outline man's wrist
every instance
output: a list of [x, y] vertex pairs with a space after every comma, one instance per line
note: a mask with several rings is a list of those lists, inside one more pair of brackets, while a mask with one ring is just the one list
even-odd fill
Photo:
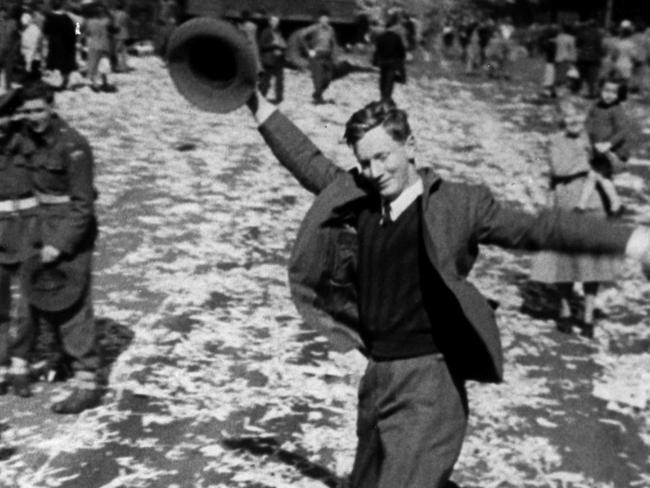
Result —
[[276, 106], [269, 102], [262, 96], [258, 96], [258, 106], [256, 111], [254, 112], [254, 116], [257, 122], [258, 126], [263, 125], [266, 120], [277, 110]]
[[626, 256], [630, 257], [637, 260], [642, 260], [650, 251], [650, 228], [646, 227], [637, 227], [632, 233], [626, 245], [625, 252]]

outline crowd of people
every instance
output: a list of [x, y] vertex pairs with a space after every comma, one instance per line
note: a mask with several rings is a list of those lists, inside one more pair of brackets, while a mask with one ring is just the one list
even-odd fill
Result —
[[87, 79], [87, 83], [94, 91], [111, 93], [118, 90], [110, 81], [110, 74], [130, 71], [127, 52], [127, 41], [129, 37], [129, 18], [124, 0], [119, 0], [114, 3], [115, 8], [109, 9], [101, 1], [84, 4], [82, 10], [72, 11], [65, 0], [52, 0], [47, 11], [39, 4], [17, 4], [9, 7], [4, 2], [0, 4], [0, 71], [4, 76], [4, 86], [8, 91], [16, 84], [40, 79], [47, 75], [57, 73], [60, 80], [56, 86], [57, 91], [71, 88], [70, 79], [72, 73], [78, 72]]

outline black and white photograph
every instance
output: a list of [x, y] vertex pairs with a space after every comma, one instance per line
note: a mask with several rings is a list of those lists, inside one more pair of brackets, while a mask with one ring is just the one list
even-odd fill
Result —
[[0, 0], [0, 488], [650, 488], [650, 3], [629, 0]]

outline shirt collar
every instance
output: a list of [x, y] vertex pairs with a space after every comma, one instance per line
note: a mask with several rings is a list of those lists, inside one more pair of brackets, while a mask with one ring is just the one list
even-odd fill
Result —
[[421, 178], [418, 178], [416, 182], [402, 191], [402, 193], [394, 200], [383, 208], [387, 208], [390, 215], [390, 220], [395, 221], [419, 196], [423, 194], [423, 183]]

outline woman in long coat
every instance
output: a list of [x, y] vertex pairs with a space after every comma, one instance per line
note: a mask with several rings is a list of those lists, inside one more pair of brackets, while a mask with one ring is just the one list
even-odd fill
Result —
[[70, 16], [61, 9], [63, 2], [62, 0], [52, 0], [52, 11], [46, 16], [43, 28], [43, 34], [47, 40], [48, 50], [46, 61], [46, 69], [53, 71], [59, 71], [62, 78], [60, 89], [66, 89], [68, 84], [70, 73], [77, 69], [76, 56], [76, 27], [74, 22]]

